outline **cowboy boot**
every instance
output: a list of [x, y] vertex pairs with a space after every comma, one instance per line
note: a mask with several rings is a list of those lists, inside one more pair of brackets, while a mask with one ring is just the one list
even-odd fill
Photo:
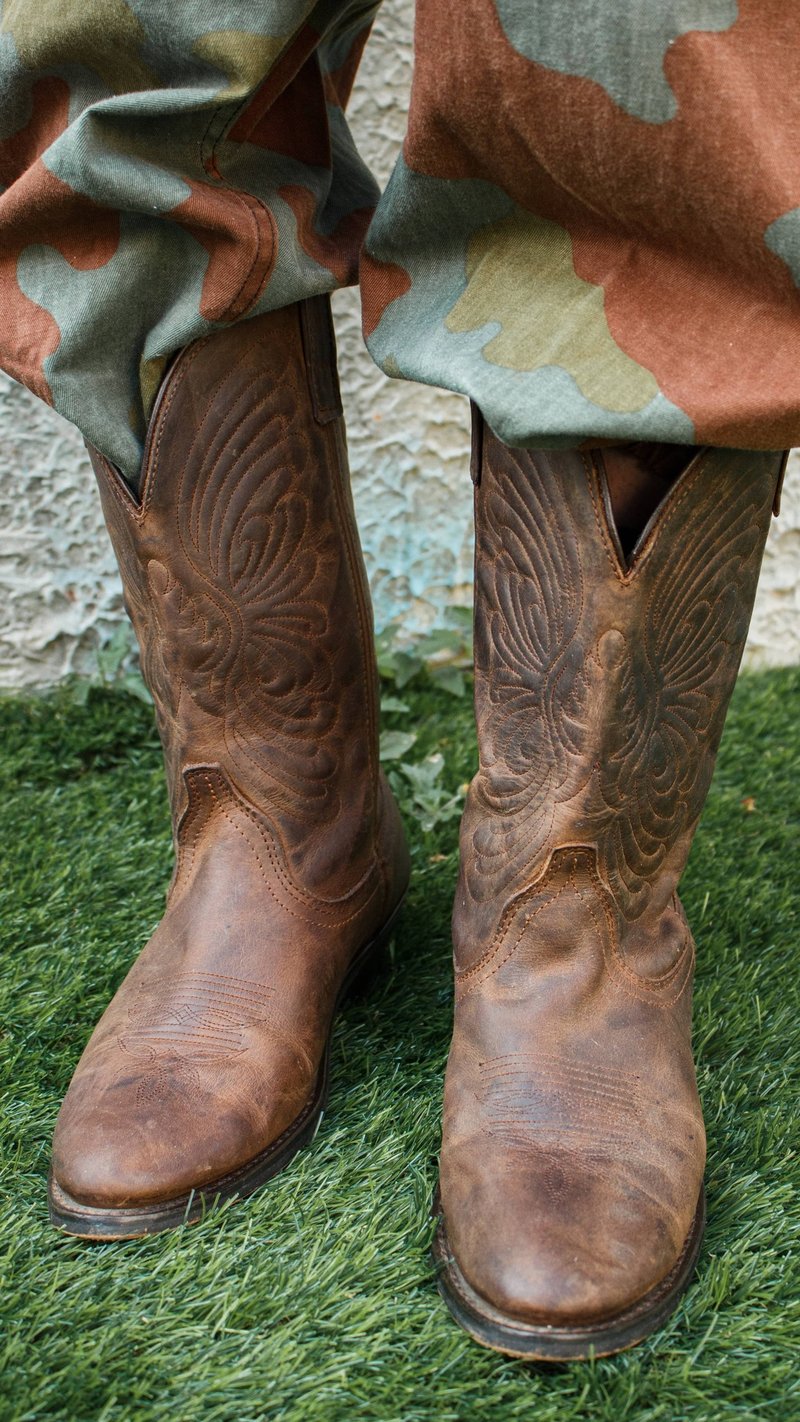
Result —
[[183, 350], [163, 383], [149, 430], [138, 498], [100, 453], [90, 450], [163, 743], [174, 829], [176, 864], [164, 918], [100, 1021], [78, 1065], [56, 1123], [50, 1191], [51, 1218], [62, 1230], [88, 1237], [131, 1237], [194, 1220], [215, 1200], [246, 1194], [283, 1168], [316, 1131], [326, 1099], [331, 1022], [344, 990], [391, 930], [408, 879], [408, 858], [398, 812], [378, 765], [378, 702], [370, 603], [353, 515], [328, 298], [317, 298], [219, 331]]
[[514, 451], [500, 443], [478, 418], [476, 434], [476, 710], [480, 759], [462, 821], [460, 878], [454, 912], [456, 999], [453, 1041], [446, 1074], [437, 1257], [440, 1288], [454, 1316], [480, 1343], [522, 1358], [563, 1361], [616, 1352], [646, 1336], [671, 1313], [695, 1266], [703, 1228], [704, 1129], [691, 1048], [692, 937], [676, 892], [707, 791], [745, 640], [783, 456], [711, 448], [693, 455], [625, 557], [617, 536], [602, 453]]

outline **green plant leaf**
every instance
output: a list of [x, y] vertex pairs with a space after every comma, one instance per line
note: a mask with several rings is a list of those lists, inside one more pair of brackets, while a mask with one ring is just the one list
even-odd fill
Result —
[[458, 605], [452, 605], [447, 609], [446, 620], [448, 624], [458, 628], [465, 634], [467, 638], [471, 638], [473, 626], [473, 607]]
[[440, 667], [433, 666], [429, 670], [432, 678], [438, 686], [452, 694], [459, 697], [463, 696], [466, 690], [467, 684], [464, 671], [457, 667], [450, 665], [445, 665]]
[[380, 738], [380, 761], [398, 760], [415, 744], [417, 737], [415, 733], [393, 730], [383, 731]]
[[118, 684], [126, 691], [137, 698], [148, 706], [153, 706], [153, 699], [142, 677], [136, 672], [130, 671], [119, 679]]
[[410, 707], [406, 701], [390, 694], [381, 697], [380, 708], [383, 713], [409, 713]]
[[395, 666], [394, 679], [397, 689], [402, 690], [422, 668], [424, 664], [421, 658], [411, 651], [398, 651], [395, 655], [394, 662]]
[[422, 762], [414, 763], [404, 762], [400, 768], [417, 793], [429, 791], [436, 784], [444, 767], [444, 759], [441, 753], [437, 752], [425, 758]]

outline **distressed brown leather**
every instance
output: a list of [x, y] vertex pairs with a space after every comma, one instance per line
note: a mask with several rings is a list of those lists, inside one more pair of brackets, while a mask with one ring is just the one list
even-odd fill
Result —
[[692, 937], [676, 891], [707, 791], [748, 625], [781, 462], [780, 455], [717, 450], [699, 452], [675, 483], [625, 563], [617, 543], [600, 456], [507, 449], [478, 421], [476, 432], [476, 708], [481, 766], [469, 792], [461, 832], [461, 870], [453, 920], [456, 974], [455, 1029], [446, 1076], [441, 1196], [447, 1242], [462, 1276], [482, 1300], [512, 1319], [564, 1328], [614, 1317], [662, 1282], [681, 1256], [698, 1206], [705, 1159], [704, 1129], [691, 1049]]
[[55, 1127], [54, 1174], [59, 1185], [80, 1202], [115, 1207], [173, 1198], [236, 1170], [277, 1140], [306, 1107], [317, 1076], [338, 991], [353, 957], [389, 919], [407, 885], [408, 859], [397, 810], [378, 766], [378, 703], [370, 605], [354, 522], [327, 300], [320, 298], [221, 330], [183, 351], [164, 382], [149, 433], [138, 500], [99, 452], [91, 452], [163, 743], [174, 823], [176, 867], [164, 918], [102, 1018], [81, 1059]]

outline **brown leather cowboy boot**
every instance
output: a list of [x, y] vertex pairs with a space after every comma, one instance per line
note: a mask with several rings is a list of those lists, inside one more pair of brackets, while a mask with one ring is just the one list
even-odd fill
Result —
[[461, 831], [461, 872], [454, 913], [456, 984], [455, 1030], [446, 1076], [440, 1223], [435, 1246], [441, 1291], [457, 1320], [481, 1343], [523, 1358], [566, 1360], [614, 1352], [644, 1338], [671, 1313], [694, 1268], [703, 1229], [704, 1129], [692, 1058], [690, 1008], [695, 948], [676, 890], [704, 802], [748, 627], [782, 456], [712, 449], [696, 453], [653, 514], [627, 558], [617, 538], [602, 454], [530, 452], [506, 448], [479, 421], [476, 436], [476, 707], [481, 765], [469, 793]]
[[50, 1193], [51, 1217], [60, 1228], [81, 1236], [135, 1236], [196, 1219], [213, 1200], [247, 1193], [280, 1170], [315, 1133], [325, 1104], [332, 1018], [346, 986], [391, 928], [408, 879], [408, 858], [398, 812], [378, 766], [378, 703], [370, 605], [354, 520], [327, 299], [317, 298], [218, 332], [182, 351], [165, 379], [151, 423], [138, 499], [100, 453], [91, 453], [162, 737], [173, 814], [176, 866], [164, 918], [99, 1023], [79, 1063], [56, 1125]]

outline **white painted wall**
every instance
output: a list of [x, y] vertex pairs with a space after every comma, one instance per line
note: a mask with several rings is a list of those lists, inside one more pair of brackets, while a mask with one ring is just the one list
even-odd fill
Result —
[[[381, 376], [361, 343], [357, 293], [339, 293], [335, 305], [355, 493], [379, 626], [398, 618], [413, 631], [438, 623], [447, 604], [469, 602], [471, 575], [471, 486], [468, 473], [468, 410], [463, 398]], [[0, 689], [49, 686], [69, 672], [92, 672], [97, 648], [123, 617], [116, 567], [100, 514], [93, 478], [78, 432], [22, 389], [0, 375]], [[351, 122], [361, 148], [381, 182], [386, 180], [402, 140], [410, 79], [412, 0], [387, 0], [367, 49], [350, 109]], [[787, 479], [783, 518], [773, 527], [747, 654], [749, 666], [800, 662], [800, 455], [795, 453]]]

